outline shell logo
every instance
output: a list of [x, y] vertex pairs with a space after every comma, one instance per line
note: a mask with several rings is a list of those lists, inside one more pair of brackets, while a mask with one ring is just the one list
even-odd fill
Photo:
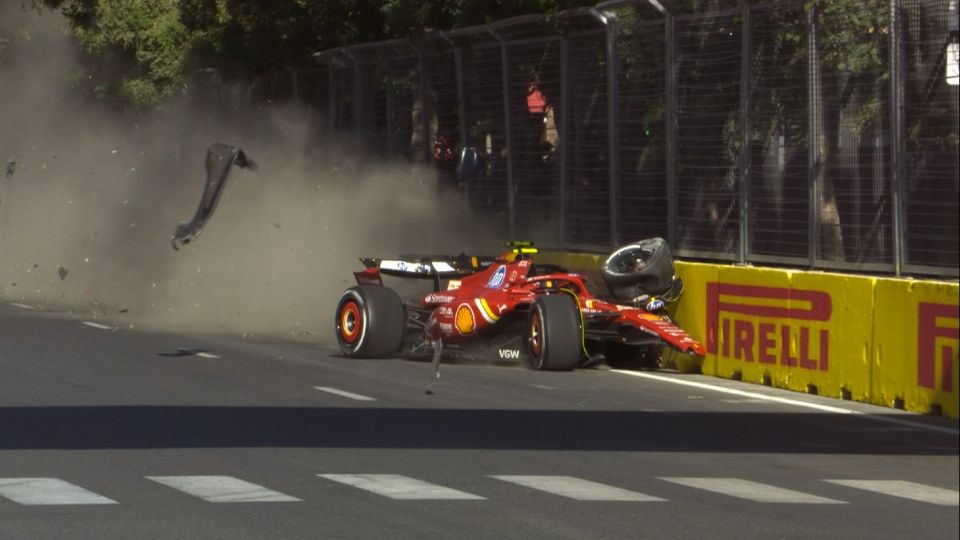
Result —
[[464, 335], [469, 334], [474, 332], [476, 328], [475, 318], [472, 310], [468, 304], [461, 304], [458, 308], [455, 315], [455, 326], [459, 333]]

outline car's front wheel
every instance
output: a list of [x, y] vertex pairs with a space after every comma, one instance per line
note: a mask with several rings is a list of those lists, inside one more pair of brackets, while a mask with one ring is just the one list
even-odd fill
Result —
[[386, 357], [396, 353], [402, 348], [406, 326], [406, 316], [403, 304], [396, 292], [388, 287], [361, 285], [346, 290], [339, 300], [336, 312], [336, 334], [338, 345], [343, 354], [352, 357]]
[[566, 294], [540, 295], [531, 306], [527, 325], [528, 365], [534, 370], [572, 370], [578, 366], [583, 346], [579, 310], [573, 298]]

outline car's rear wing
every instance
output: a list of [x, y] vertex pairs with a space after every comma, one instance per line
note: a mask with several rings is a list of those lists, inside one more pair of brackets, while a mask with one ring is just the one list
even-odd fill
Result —
[[441, 279], [456, 279], [465, 277], [483, 270], [498, 261], [511, 260], [515, 257], [527, 257], [538, 252], [531, 241], [512, 241], [507, 244], [512, 250], [495, 257], [462, 254], [456, 255], [422, 255], [404, 254], [395, 259], [360, 258], [366, 269], [362, 272], [353, 273], [359, 285], [372, 284], [382, 285], [381, 275], [386, 275], [403, 278], [424, 279], [434, 279], [435, 290], [439, 290]]
[[381, 275], [385, 275], [410, 279], [432, 279], [435, 283], [435, 287], [439, 289], [439, 280], [444, 279], [457, 279], [473, 274], [486, 268], [495, 261], [495, 257], [470, 256], [463, 254], [456, 256], [415, 256], [407, 255], [394, 259], [360, 258], [367, 270], [353, 273], [359, 284], [382, 284]]

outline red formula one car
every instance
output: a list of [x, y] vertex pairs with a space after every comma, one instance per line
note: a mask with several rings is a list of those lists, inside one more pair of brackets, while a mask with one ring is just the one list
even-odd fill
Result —
[[[511, 242], [509, 250], [496, 257], [458, 256], [408, 256], [395, 259], [361, 259], [366, 269], [355, 274], [358, 285], [345, 290], [336, 307], [336, 336], [341, 351], [349, 357], [386, 357], [396, 355], [433, 354], [435, 367], [441, 355], [519, 361], [536, 370], [568, 370], [601, 361], [627, 361], [656, 368], [665, 345], [681, 353], [702, 356], [705, 348], [674, 323], [664, 308], [665, 302], [677, 299], [683, 284], [675, 274], [669, 249], [663, 239], [655, 238], [620, 248], [607, 258], [600, 273], [610, 292], [607, 298], [593, 294], [587, 287], [587, 278], [554, 265], [534, 263], [535, 248], [529, 243]], [[384, 285], [383, 276], [431, 280], [432, 292], [405, 302], [395, 290]]]

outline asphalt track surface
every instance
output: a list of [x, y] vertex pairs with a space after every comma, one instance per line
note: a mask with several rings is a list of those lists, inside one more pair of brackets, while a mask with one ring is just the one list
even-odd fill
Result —
[[348, 360], [322, 344], [133, 330], [109, 321], [86, 321], [3, 302], [0, 306], [0, 539], [259, 538], [825, 538], [958, 538], [958, 422], [702, 376], [675, 373], [584, 370], [568, 373], [539, 373], [511, 365], [461, 363], [444, 365], [432, 395], [425, 393], [431, 372], [429, 363], [404, 359]]

